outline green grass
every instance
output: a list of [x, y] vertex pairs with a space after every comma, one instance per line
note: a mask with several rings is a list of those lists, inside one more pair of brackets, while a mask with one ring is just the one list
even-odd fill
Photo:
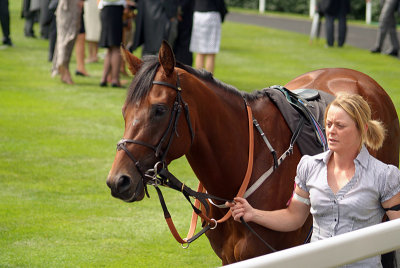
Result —
[[[13, 48], [0, 48], [0, 267], [215, 267], [221, 264], [211, 249], [206, 238], [202, 237], [185, 250], [173, 239], [163, 218], [156, 192], [150, 188], [151, 198], [138, 203], [128, 204], [111, 197], [105, 181], [114, 157], [116, 143], [123, 135], [123, 124], [121, 108], [125, 95], [125, 90], [99, 87], [102, 63], [86, 65], [91, 78], [73, 77], [76, 84], [71, 86], [60, 83], [59, 78], [50, 78], [51, 64], [47, 62], [47, 41], [23, 38], [23, 21], [19, 17], [20, 2], [10, 0]], [[301, 74], [314, 69], [326, 67], [344, 67], [356, 69], [366, 73], [378, 81], [388, 91], [398, 110], [400, 106], [400, 60], [382, 55], [372, 55], [366, 51], [351, 47], [326, 49], [323, 40], [310, 47], [307, 36], [284, 31], [226, 22], [223, 26], [223, 38], [220, 52], [217, 57], [215, 77], [240, 89], [250, 91], [276, 84], [284, 84]], [[183, 237], [187, 232], [191, 210], [184, 198], [176, 192], [165, 190], [165, 197], [175, 223]], [[173, 173], [194, 189], [197, 182], [185, 159], [181, 158], [173, 163], [171, 169]], [[71, 64], [71, 71], [75, 71], [75, 58]]]

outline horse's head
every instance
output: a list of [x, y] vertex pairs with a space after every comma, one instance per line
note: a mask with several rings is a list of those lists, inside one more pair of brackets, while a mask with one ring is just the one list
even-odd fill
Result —
[[130, 86], [122, 111], [125, 122], [125, 129], [123, 137], [117, 146], [117, 152], [106, 183], [111, 189], [112, 195], [127, 202], [140, 201], [144, 196], [146, 185], [153, 183], [157, 172], [171, 161], [183, 155], [189, 150], [193, 136], [187, 106], [181, 97], [180, 76], [175, 66], [175, 57], [168, 43], [163, 42], [160, 49], [158, 59], [154, 56], [147, 58], [143, 61], [133, 55], [123, 48], [122, 53], [130, 71], [135, 76]]

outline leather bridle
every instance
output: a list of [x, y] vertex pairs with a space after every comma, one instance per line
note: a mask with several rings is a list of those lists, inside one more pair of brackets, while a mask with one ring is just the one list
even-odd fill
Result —
[[[177, 80], [175, 85], [162, 81], [153, 81], [152, 84], [165, 86], [174, 89], [177, 93], [171, 113], [170, 120], [167, 127], [158, 144], [154, 146], [148, 143], [138, 140], [122, 138], [117, 145], [117, 150], [123, 150], [133, 162], [141, 177], [146, 194], [149, 197], [147, 189], [147, 185], [151, 185], [155, 187], [159, 196], [160, 202], [164, 212], [164, 216], [172, 233], [176, 240], [182, 244], [189, 244], [210, 229], [214, 229], [218, 224], [227, 220], [232, 215], [229, 209], [227, 214], [222, 218], [218, 220], [208, 218], [209, 208], [208, 200], [212, 199], [224, 202], [233, 200], [217, 197], [201, 191], [194, 191], [187, 186], [170, 173], [167, 168], [166, 157], [172, 143], [175, 133], [178, 137], [177, 129], [177, 125], [183, 108], [191, 137], [191, 141], [193, 144], [194, 134], [189, 114], [189, 109], [187, 104], [183, 99], [181, 95], [182, 90], [180, 84], [179, 74], [177, 74]], [[191, 227], [188, 236], [189, 238], [181, 239], [174, 226], [163, 197], [161, 191], [158, 186], [165, 186], [176, 190], [182, 192], [191, 205], [195, 214], [200, 217], [208, 223], [198, 234], [193, 235], [195, 228]], [[144, 146], [154, 151], [155, 156], [158, 160], [152, 169], [144, 170], [141, 164], [127, 148], [128, 143]], [[246, 174], [237, 196], [242, 196], [247, 188], [252, 173], [254, 144], [253, 129], [251, 120], [252, 116], [251, 108], [245, 103], [248, 116], [249, 128], [249, 159]], [[206, 209], [206, 214], [199, 209], [200, 204]], [[197, 200], [194, 205], [189, 197], [193, 197]], [[194, 221], [192, 215], [192, 226]]]
[[[171, 113], [170, 119], [167, 127], [159, 142], [156, 146], [150, 144], [139, 140], [129, 139], [122, 138], [117, 144], [117, 150], [124, 150], [128, 156], [134, 163], [141, 177], [144, 188], [145, 186], [146, 195], [149, 196], [146, 185], [158, 185], [160, 183], [156, 176], [159, 170], [166, 167], [166, 157], [175, 135], [178, 136], [177, 125], [183, 108], [186, 118], [186, 119], [191, 136], [191, 142], [193, 142], [194, 134], [189, 114], [189, 109], [187, 103], [183, 99], [181, 95], [181, 90], [179, 77], [179, 73], [177, 76], [176, 85], [171, 84], [163, 81], [153, 81], [152, 84], [161, 85], [174, 89], [177, 93]], [[140, 145], [148, 148], [154, 151], [155, 156], [158, 160], [153, 169], [149, 169], [144, 171], [139, 162], [125, 145], [129, 143]], [[163, 147], [165, 143], [167, 144], [164, 150]], [[169, 139], [166, 143], [166, 141], [169, 135]]]
[[[154, 146], [148, 143], [137, 140], [129, 139], [121, 139], [117, 145], [117, 150], [124, 150], [128, 156], [133, 162], [141, 177], [146, 194], [149, 197], [147, 189], [147, 185], [154, 186], [158, 194], [165, 218], [172, 234], [177, 241], [183, 245], [187, 244], [186, 248], [195, 240], [207, 231], [216, 228], [218, 223], [222, 223], [231, 217], [231, 209], [219, 220], [211, 219], [207, 216], [209, 212], [209, 206], [208, 201], [212, 199], [224, 202], [233, 202], [233, 200], [218, 197], [205, 192], [200, 182], [198, 191], [193, 190], [180, 181], [167, 170], [166, 157], [173, 140], [175, 133], [178, 137], [177, 128], [178, 121], [183, 108], [185, 113], [186, 119], [191, 136], [191, 141], [193, 144], [194, 134], [190, 118], [188, 105], [183, 99], [181, 95], [182, 90], [180, 86], [179, 74], [177, 74], [177, 81], [175, 85], [162, 81], [153, 81], [152, 84], [165, 86], [174, 89], [177, 93], [171, 113], [170, 120], [166, 129], [158, 144]], [[173, 223], [160, 189], [159, 185], [168, 187], [181, 192], [192, 206], [193, 210], [192, 220], [189, 232], [186, 238], [182, 239], [176, 229]], [[246, 173], [239, 190], [236, 196], [244, 197], [252, 172], [254, 148], [254, 141], [252, 112], [250, 107], [244, 99], [248, 119], [249, 137], [249, 155]], [[154, 151], [155, 156], [158, 160], [153, 169], [149, 169], [144, 172], [139, 162], [125, 145], [129, 143], [140, 145], [148, 148]], [[277, 251], [265, 241], [241, 218], [241, 222], [255, 235], [272, 251]], [[201, 231], [194, 235], [197, 219], [197, 215], [207, 222]], [[206, 209], [206, 215], [199, 209], [200, 203]], [[190, 196], [196, 199], [195, 204], [190, 200]], [[167, 144], [164, 150], [162, 148], [165, 143]], [[169, 135], [169, 141], [165, 141]]]

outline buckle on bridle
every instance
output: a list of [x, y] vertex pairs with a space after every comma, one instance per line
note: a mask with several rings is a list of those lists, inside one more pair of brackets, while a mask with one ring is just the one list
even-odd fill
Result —
[[165, 162], [161, 161], [157, 161], [159, 162], [156, 162], [153, 169], [148, 169], [145, 173], [144, 175], [149, 179], [146, 183], [153, 186], [163, 185], [162, 181], [161, 180], [158, 176], [158, 172], [163, 169], [165, 168]]
[[217, 220], [216, 220], [213, 218], [211, 218], [211, 222], [212, 220], [215, 224], [212, 228], [210, 225], [210, 229], [212, 230], [216, 228], [218, 224]]

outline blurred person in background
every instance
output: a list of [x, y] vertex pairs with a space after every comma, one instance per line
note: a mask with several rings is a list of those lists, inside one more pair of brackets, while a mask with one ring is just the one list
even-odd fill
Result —
[[193, 17], [195, 0], [178, 0], [178, 13], [177, 11], [178, 16], [177, 35], [173, 45], [173, 50], [177, 61], [187, 65], [192, 66], [193, 62], [193, 54], [190, 50], [190, 43], [193, 24]]
[[99, 2], [101, 25], [101, 31], [99, 45], [101, 47], [107, 48], [107, 52], [104, 61], [103, 72], [100, 84], [101, 87], [106, 87], [108, 84], [108, 77], [111, 76], [110, 82], [112, 87], [118, 88], [122, 87], [120, 80], [120, 69], [122, 60], [120, 50], [120, 46], [122, 42], [123, 28], [123, 17], [124, 9], [129, 6], [134, 5], [133, 1], [117, 0], [100, 0]]
[[391, 43], [391, 48], [385, 54], [397, 57], [398, 56], [399, 44], [396, 28], [397, 22], [395, 14], [399, 7], [399, 0], [381, 0], [381, 5], [382, 7], [379, 18], [379, 25], [376, 42], [374, 48], [370, 50], [373, 53], [381, 53], [384, 41], [387, 34], [389, 34]]
[[9, 4], [8, 0], [0, 0], [0, 21], [3, 35], [3, 39], [2, 41], [3, 45], [9, 46], [13, 46], [10, 36], [10, 19], [9, 8]]
[[178, 34], [178, 0], [138, 0], [136, 5], [138, 12], [135, 21], [136, 26], [133, 41], [133, 45], [128, 49], [132, 52], [142, 45], [142, 56], [149, 55], [157, 55], [162, 42], [162, 40], [167, 40], [169, 44], [173, 47]]
[[22, 8], [21, 17], [25, 18], [24, 33], [25, 37], [37, 38], [36, 37], [33, 27], [34, 27], [34, 23], [39, 21], [40, 7], [40, 0], [23, 0], [22, 4]]
[[59, 2], [56, 11], [56, 17], [57, 37], [55, 49], [53, 57], [53, 66], [52, 73], [53, 77], [56, 75], [60, 75], [61, 80], [63, 83], [72, 84], [74, 83], [69, 70], [69, 65], [75, 42], [81, 25], [80, 23], [83, 4], [83, 0], [59, 0]]
[[88, 55], [86, 63], [98, 62], [98, 43], [100, 38], [101, 26], [100, 15], [100, 11], [97, 5], [97, 0], [86, 0], [84, 3], [84, 20], [86, 36], [85, 36], [88, 47]]
[[89, 76], [89, 75], [85, 67], [85, 39], [86, 35], [85, 30], [85, 25], [84, 21], [83, 14], [85, 11], [83, 7], [82, 8], [82, 9], [80, 21], [80, 27], [79, 32], [77, 36], [75, 46], [76, 66], [75, 74], [78, 76], [82, 76], [85, 77]]
[[327, 45], [328, 47], [332, 47], [334, 44], [334, 27], [335, 29], [334, 23], [335, 19], [338, 19], [338, 35], [337, 46], [342, 48], [346, 40], [347, 30], [347, 15], [350, 11], [350, 0], [320, 0], [318, 6], [321, 10], [325, 17], [325, 26]]
[[196, 0], [194, 9], [193, 24], [190, 46], [190, 52], [196, 53], [195, 60], [195, 67], [199, 69], [203, 68], [212, 73], [214, 72], [216, 54], [219, 52], [221, 39], [221, 26], [227, 12], [226, 6], [224, 0]]
[[48, 29], [49, 50], [48, 57], [48, 61], [52, 62], [54, 53], [57, 36], [56, 18], [55, 14], [58, 3], [58, 0], [51, 0], [48, 5], [48, 8], [46, 13], [43, 19], [43, 23]]

